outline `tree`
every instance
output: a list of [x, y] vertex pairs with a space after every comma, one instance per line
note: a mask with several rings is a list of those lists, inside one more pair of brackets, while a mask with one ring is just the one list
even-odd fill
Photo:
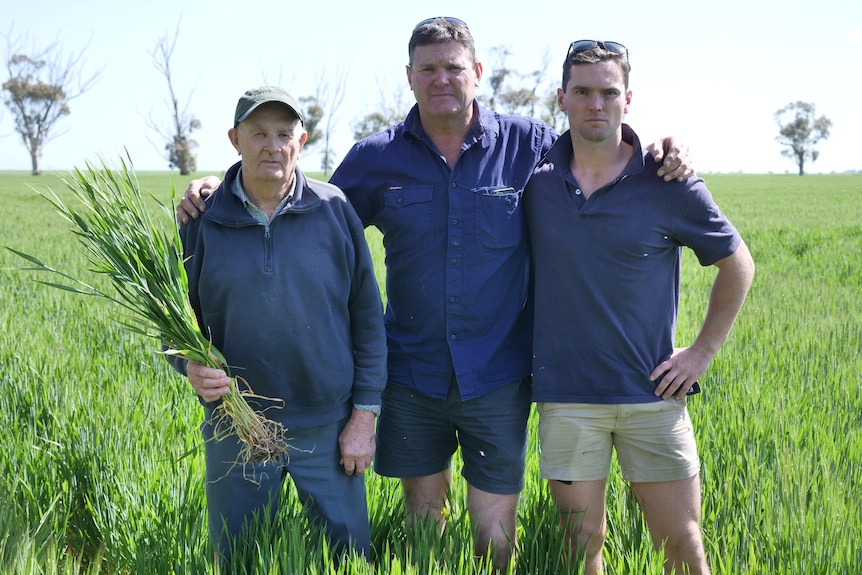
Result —
[[506, 80], [512, 71], [506, 67], [506, 60], [510, 54], [508, 48], [502, 45], [491, 47], [490, 54], [490, 72], [488, 75], [488, 84], [490, 87], [490, 95], [487, 100], [487, 104], [490, 109], [496, 109], [498, 97], [501, 95]]
[[352, 123], [353, 134], [356, 141], [361, 140], [366, 137], [383, 130], [400, 120], [400, 118], [394, 122], [390, 120], [389, 116], [385, 113], [379, 111], [375, 111], [368, 114]]
[[309, 149], [319, 144], [323, 145], [321, 167], [327, 175], [334, 164], [334, 154], [330, 143], [334, 129], [333, 126], [338, 110], [343, 102], [346, 91], [346, 72], [342, 70], [337, 71], [332, 82], [324, 78], [327, 71], [323, 70], [316, 83], [317, 88], [314, 95], [301, 97], [299, 101], [305, 104], [303, 111], [305, 118], [304, 127], [308, 134], [305, 148]]
[[541, 94], [545, 92], [546, 72], [550, 67], [550, 55], [546, 49], [539, 67], [530, 72], [522, 73], [507, 67], [507, 60], [511, 53], [505, 46], [496, 46], [491, 49], [491, 66], [486, 76], [487, 84], [490, 88], [490, 95], [482, 99], [490, 109], [496, 109], [509, 114], [517, 114], [532, 117], [537, 117], [537, 106], [546, 107]]
[[307, 133], [307, 138], [305, 148], [311, 148], [317, 144], [321, 139], [323, 134], [320, 128], [320, 124], [324, 115], [324, 111], [316, 96], [303, 96], [298, 99], [303, 108], [304, 124], [303, 126]]
[[403, 120], [406, 116], [410, 109], [410, 104], [404, 101], [404, 89], [399, 87], [387, 93], [383, 83], [378, 81], [380, 99], [378, 109], [353, 122], [351, 126], [355, 140], [358, 141], [368, 136], [381, 131]]
[[567, 121], [568, 119], [566, 113], [561, 111], [558, 104], [556, 88], [546, 95], [543, 101], [543, 109], [540, 116], [542, 120], [559, 134], [562, 134], [568, 128]]
[[6, 37], [7, 57], [6, 66], [9, 77], [2, 85], [4, 102], [13, 114], [15, 128], [30, 155], [32, 175], [40, 175], [39, 163], [45, 144], [66, 131], [57, 129], [57, 122], [63, 117], [70, 114], [69, 102], [83, 94], [96, 83], [100, 75], [100, 70], [86, 78], [82, 76], [84, 58], [89, 42], [82, 49], [67, 56], [60, 43], [55, 42], [42, 49], [32, 48], [25, 53], [22, 49], [27, 37], [12, 38], [11, 31]]
[[169, 162], [169, 167], [179, 169], [181, 175], [187, 175], [197, 170], [196, 156], [193, 150], [198, 146], [197, 142], [191, 138], [191, 133], [202, 126], [200, 121], [189, 112], [191, 97], [190, 93], [187, 102], [181, 108], [175, 91], [171, 71], [171, 59], [178, 39], [180, 28], [178, 23], [173, 39], [169, 41], [167, 35], [160, 37], [155, 48], [151, 53], [154, 65], [167, 81], [169, 101], [168, 106], [171, 112], [171, 128], [165, 129], [151, 117], [147, 122], [148, 126], [158, 133], [165, 142], [164, 148]]
[[322, 157], [321, 165], [321, 169], [323, 169], [325, 174], [327, 174], [334, 169], [335, 165], [335, 152], [330, 148], [325, 151]]
[[781, 153], [792, 160], [797, 164], [800, 176], [804, 174], [804, 165], [807, 160], [816, 161], [820, 153], [813, 147], [820, 141], [827, 139], [833, 122], [825, 116], [816, 117], [815, 104], [798, 101], [789, 104], [775, 113], [775, 119], [780, 129], [779, 135], [775, 138], [781, 145], [787, 147]]

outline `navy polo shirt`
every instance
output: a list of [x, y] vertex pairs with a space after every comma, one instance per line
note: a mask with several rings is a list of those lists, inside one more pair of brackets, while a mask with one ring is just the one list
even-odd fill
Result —
[[530, 181], [525, 192], [525, 211], [530, 233], [535, 277], [535, 302], [533, 400], [543, 402], [616, 403], [643, 403], [661, 400], [653, 394], [655, 384], [648, 379], [651, 372], [673, 352], [680, 288], [681, 246], [689, 246], [704, 267], [732, 254], [742, 242], [739, 234], [715, 204], [703, 181], [695, 176], [683, 183], [665, 182], [655, 174], [659, 166], [646, 158], [635, 133], [623, 124], [623, 139], [634, 146], [633, 155], [620, 176], [585, 199], [570, 169], [572, 150], [569, 132], [560, 138]]
[[354, 144], [330, 180], [345, 192], [365, 226], [374, 225], [383, 233], [386, 258], [387, 327], [389, 380], [437, 398], [446, 398], [454, 372], [463, 400], [468, 400], [529, 375], [531, 367], [531, 321], [526, 305], [529, 280], [529, 250], [521, 204], [523, 189], [532, 171], [557, 136], [546, 124], [527, 117], [499, 115], [474, 103], [476, 122], [465, 140], [455, 167], [450, 167], [422, 129], [416, 105], [403, 122]]

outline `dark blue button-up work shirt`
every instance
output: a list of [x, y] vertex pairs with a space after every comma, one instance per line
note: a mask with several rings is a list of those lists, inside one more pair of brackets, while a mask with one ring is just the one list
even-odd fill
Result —
[[527, 300], [529, 280], [529, 248], [521, 205], [522, 192], [531, 172], [557, 136], [547, 125], [531, 118], [496, 114], [475, 104], [476, 122], [465, 140], [456, 164], [451, 168], [422, 129], [416, 105], [403, 122], [356, 143], [330, 179], [345, 192], [365, 226], [374, 225], [383, 233], [386, 256], [387, 329], [389, 356], [389, 380], [437, 398], [445, 398], [454, 372], [463, 400], [473, 399], [531, 373], [531, 321]]

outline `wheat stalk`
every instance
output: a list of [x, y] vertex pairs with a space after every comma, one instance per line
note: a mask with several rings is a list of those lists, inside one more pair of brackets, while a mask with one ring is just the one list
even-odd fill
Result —
[[[162, 352], [230, 372], [225, 358], [201, 330], [188, 298], [188, 281], [182, 258], [182, 245], [173, 217], [174, 209], [149, 194], [167, 216], [172, 233], [166, 235], [150, 216], [130, 160], [121, 158], [121, 170], [112, 170], [102, 159], [100, 170], [87, 162], [84, 169], [75, 168], [72, 175], [61, 180], [73, 193], [77, 203], [66, 202], [50, 188], [36, 191], [51, 203], [58, 213], [70, 223], [96, 273], [108, 278], [113, 289], [106, 293], [23, 252], [7, 248], [34, 265], [25, 269], [50, 272], [70, 280], [71, 284], [48, 282], [41, 283], [69, 291], [104, 298], [121, 306], [122, 312], [115, 319], [129, 330], [155, 339], [165, 347]], [[228, 392], [213, 413], [216, 428], [236, 433], [243, 445], [239, 463], [276, 460], [287, 454], [284, 427], [250, 406], [245, 398], [253, 395], [250, 388], [240, 389], [236, 376], [232, 377]], [[173, 205], [174, 189], [171, 185], [171, 200]]]

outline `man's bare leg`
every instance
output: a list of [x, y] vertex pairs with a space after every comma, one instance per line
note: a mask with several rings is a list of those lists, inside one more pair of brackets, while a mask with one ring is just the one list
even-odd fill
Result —
[[451, 472], [447, 470], [433, 475], [413, 478], [405, 478], [401, 480], [402, 484], [407, 525], [412, 528], [417, 521], [433, 520], [439, 523], [441, 532], [445, 525], [443, 511], [447, 505], [447, 492], [451, 479]]
[[514, 554], [516, 543], [516, 532], [517, 510], [519, 493], [502, 495], [490, 493], [468, 485], [468, 507], [471, 525], [475, 540], [474, 554], [485, 558], [489, 551], [496, 571], [500, 573], [505, 573]]
[[549, 481], [550, 490], [560, 514], [560, 528], [564, 530], [565, 543], [570, 557], [574, 560], [580, 553], [584, 553], [584, 575], [599, 575], [603, 573], [602, 552], [607, 530], [605, 502], [607, 481], [603, 479], [592, 481], [576, 481], [569, 484], [553, 480]]
[[699, 474], [690, 478], [676, 481], [649, 483], [631, 483], [647, 522], [654, 545], [658, 548], [664, 545], [665, 569], [668, 573], [674, 568], [676, 573], [690, 573], [694, 575], [709, 575], [710, 571], [706, 559], [700, 523], [701, 509], [701, 495]]

